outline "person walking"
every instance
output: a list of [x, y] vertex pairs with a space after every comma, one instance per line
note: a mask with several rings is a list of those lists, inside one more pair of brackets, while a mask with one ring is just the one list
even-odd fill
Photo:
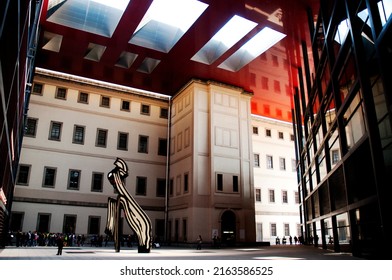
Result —
[[58, 234], [56, 242], [57, 244], [58, 252], [57, 250], [57, 255], [62, 255], [62, 250], [64, 245], [64, 241], [61, 235], [59, 234]]
[[201, 235], [199, 235], [196, 241], [197, 241], [197, 250], [201, 250], [202, 243], [202, 239]]

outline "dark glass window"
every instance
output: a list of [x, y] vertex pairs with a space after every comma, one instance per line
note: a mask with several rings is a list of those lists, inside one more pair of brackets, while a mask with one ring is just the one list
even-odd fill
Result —
[[49, 136], [49, 140], [58, 140], [58, 142], [61, 138], [61, 131], [62, 123], [56, 122], [51, 122], [50, 132]]
[[84, 144], [84, 132], [85, 128], [82, 126], [75, 125], [74, 127], [73, 142], [73, 143], [78, 144]]
[[167, 180], [158, 178], [157, 180], [157, 184], [156, 195], [158, 197], [164, 197], [166, 193], [166, 181]]
[[105, 96], [102, 96], [101, 99], [101, 107], [104, 107], [109, 108], [110, 106], [110, 98]]
[[141, 107], [141, 114], [148, 115], [150, 114], [150, 105], [142, 104]]
[[77, 190], [79, 189], [80, 178], [81, 172], [80, 170], [70, 170], [69, 173], [69, 178], [68, 189]]
[[135, 179], [137, 179], [136, 184], [136, 195], [139, 195], [146, 196], [147, 180], [147, 178], [145, 177], [139, 177], [139, 176]]
[[58, 99], [62, 99], [65, 100], [66, 98], [67, 89], [66, 88], [62, 88], [61, 87], [57, 88], [57, 89], [55, 97]]
[[148, 136], [145, 136], [139, 135], [138, 152], [141, 153], [148, 153]]
[[35, 83], [34, 82], [33, 87], [32, 93], [40, 95], [42, 95], [43, 85], [39, 83]]
[[37, 124], [38, 120], [37, 119], [29, 118], [27, 120], [25, 131], [25, 136], [35, 137], [36, 135]]
[[107, 130], [99, 129], [98, 128], [97, 133], [96, 146], [101, 147], [106, 147], [107, 135]]
[[126, 111], [130, 111], [130, 102], [128, 101], [123, 100], [122, 102], [121, 109], [122, 110]]
[[235, 175], [233, 177], [233, 192], [239, 192], [239, 182], [238, 177], [239, 176]]
[[158, 155], [165, 156], [167, 155], [167, 139], [159, 139], [158, 148]]
[[83, 103], [88, 104], [88, 97], [89, 97], [88, 93], [82, 92], [80, 92], [79, 95], [78, 101], [79, 103]]
[[119, 132], [118, 137], [118, 150], [128, 150], [128, 133], [125, 133]]
[[219, 191], [223, 191], [223, 174], [217, 174], [217, 190]]
[[44, 173], [44, 179], [43, 186], [46, 187], [53, 187], [55, 186], [56, 168], [46, 167], [45, 166]]
[[162, 118], [167, 119], [168, 117], [168, 108], [161, 108], [160, 111], [160, 118]]
[[24, 185], [28, 185], [30, 169], [30, 165], [19, 165], [19, 167], [17, 179], [17, 184]]
[[96, 192], [102, 192], [103, 188], [103, 173], [93, 173], [92, 176], [92, 184], [91, 191]]

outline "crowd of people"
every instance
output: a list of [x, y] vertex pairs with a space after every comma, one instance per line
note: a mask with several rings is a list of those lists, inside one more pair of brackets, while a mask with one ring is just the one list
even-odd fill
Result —
[[31, 231], [25, 232], [18, 231], [17, 233], [9, 232], [8, 246], [25, 247], [48, 246], [58, 246], [58, 239], [61, 239], [65, 247], [79, 246], [85, 246], [87, 243], [91, 246], [101, 247], [104, 245], [106, 246], [109, 240], [108, 236], [104, 237], [103, 235], [95, 235], [87, 237], [83, 234], [78, 235], [66, 233], [43, 233], [35, 231]]

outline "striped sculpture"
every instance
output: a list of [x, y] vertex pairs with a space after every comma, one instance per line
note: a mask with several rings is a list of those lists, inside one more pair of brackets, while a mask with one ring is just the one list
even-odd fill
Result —
[[138, 241], [138, 253], [149, 253], [152, 245], [152, 230], [151, 221], [144, 211], [140, 206], [125, 188], [124, 180], [128, 175], [128, 167], [124, 160], [118, 157], [114, 163], [115, 167], [112, 171], [109, 172], [107, 177], [115, 190], [119, 193], [116, 199], [112, 198], [108, 198], [107, 221], [105, 232], [114, 236], [115, 248], [116, 252], [120, 252], [120, 244], [121, 240], [119, 226], [120, 226], [121, 208], [124, 210], [125, 217], [129, 225], [136, 234]]

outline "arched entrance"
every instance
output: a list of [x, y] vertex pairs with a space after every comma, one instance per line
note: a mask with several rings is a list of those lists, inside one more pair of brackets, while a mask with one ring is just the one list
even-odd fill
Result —
[[234, 212], [229, 210], [227, 210], [222, 214], [221, 219], [221, 224], [222, 242], [228, 244], [234, 244], [236, 240], [236, 216]]

